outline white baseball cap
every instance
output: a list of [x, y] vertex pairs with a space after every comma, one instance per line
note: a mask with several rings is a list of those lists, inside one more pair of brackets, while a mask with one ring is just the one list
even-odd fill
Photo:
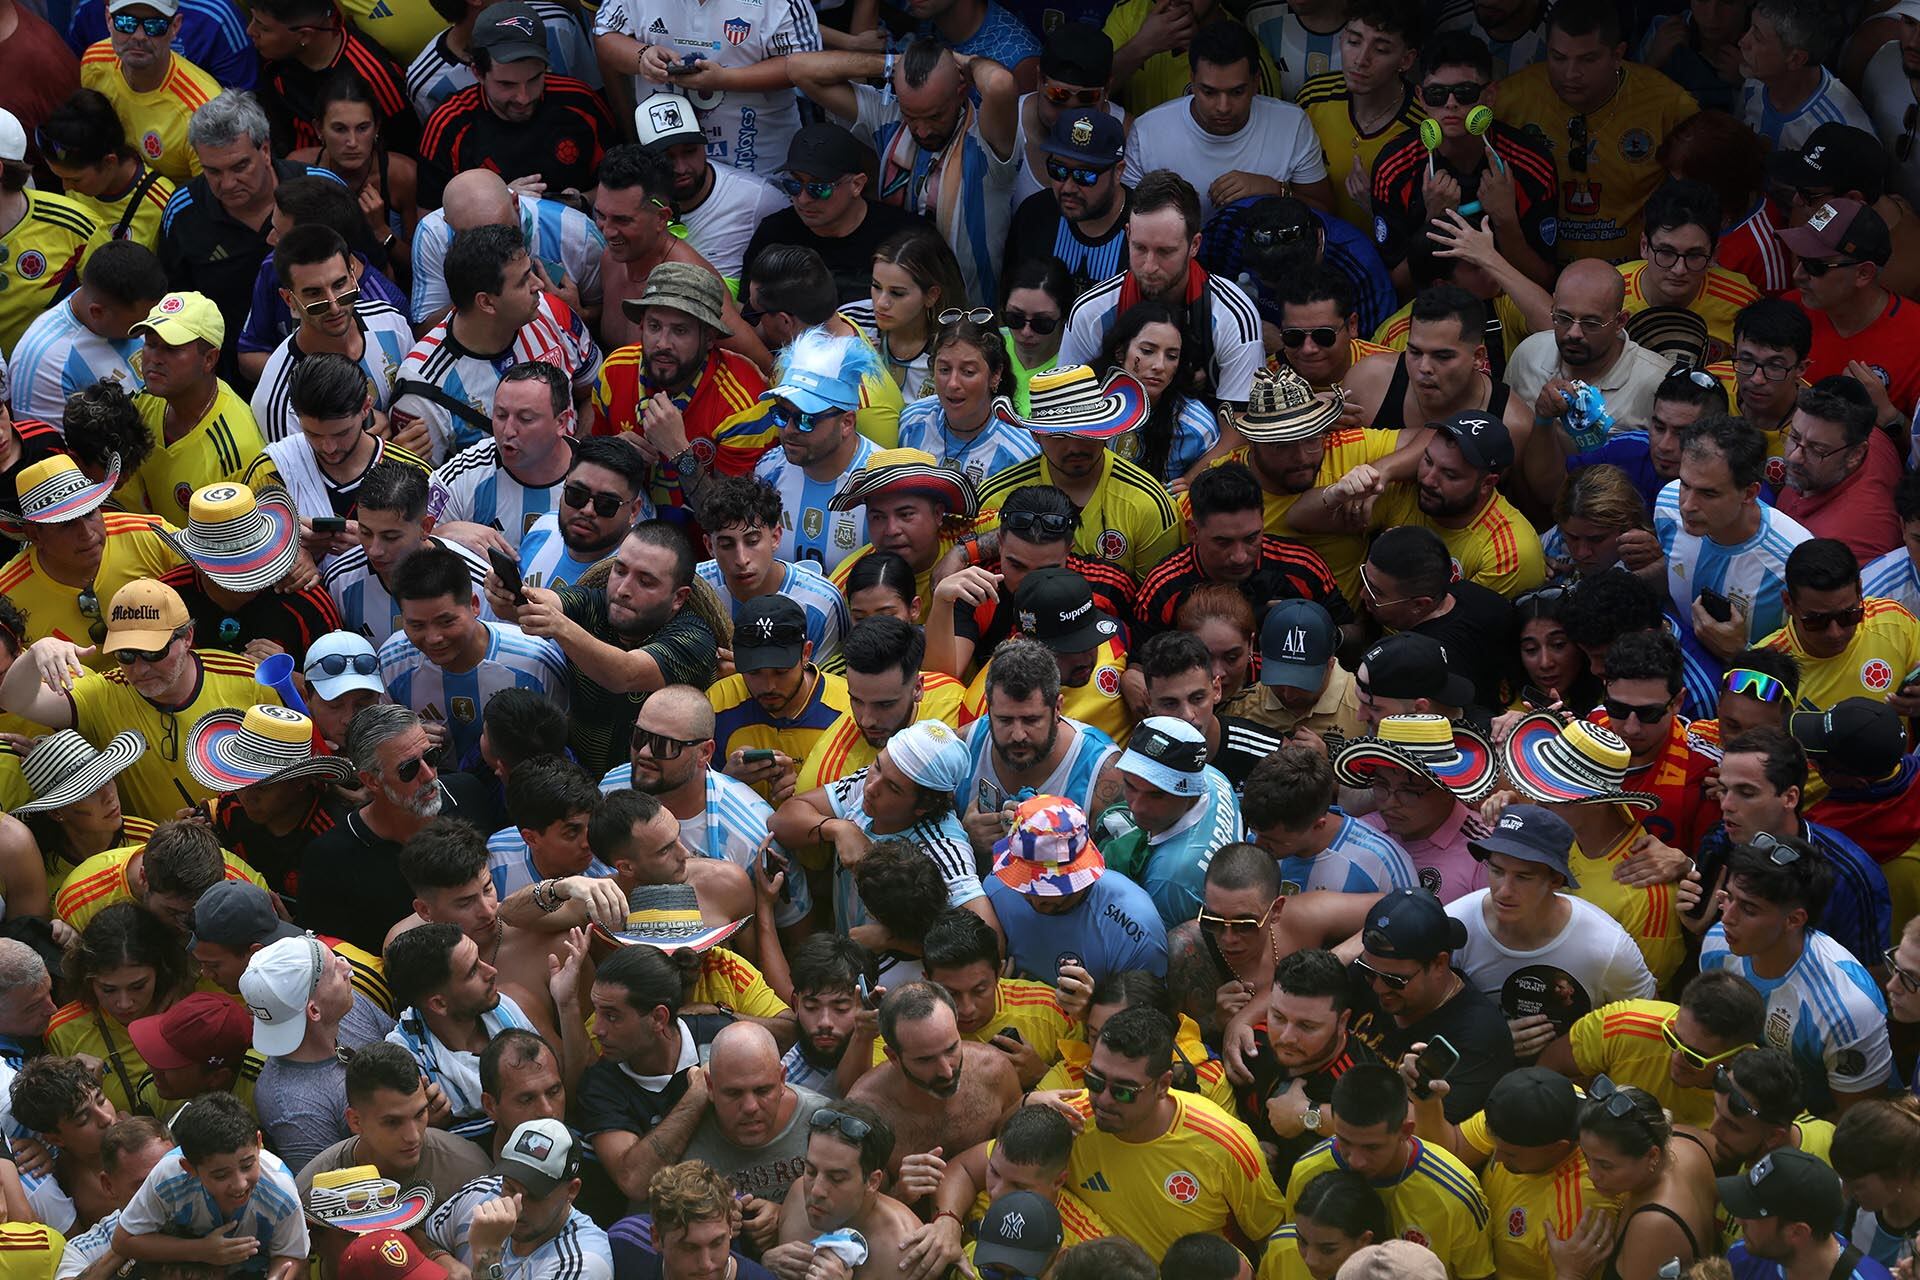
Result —
[[510, 1177], [534, 1197], [543, 1197], [580, 1174], [580, 1153], [571, 1132], [562, 1120], [551, 1118], [538, 1118], [526, 1121], [516, 1127], [503, 1147], [492, 1173], [497, 1176]]
[[26, 131], [18, 118], [9, 111], [0, 108], [0, 161], [24, 161], [27, 155], [28, 141]]
[[329, 702], [357, 688], [384, 695], [377, 652], [366, 637], [356, 632], [342, 630], [324, 634], [309, 647], [303, 667], [303, 673], [317, 695]]
[[239, 981], [239, 989], [253, 1020], [253, 1045], [266, 1057], [284, 1057], [299, 1047], [306, 1033], [306, 1011], [325, 969], [329, 949], [311, 932], [301, 936], [281, 939], [253, 953]]

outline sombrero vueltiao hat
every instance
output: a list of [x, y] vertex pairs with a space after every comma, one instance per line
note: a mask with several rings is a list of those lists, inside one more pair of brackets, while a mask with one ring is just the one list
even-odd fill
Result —
[[1006, 838], [994, 844], [993, 875], [1014, 891], [1033, 897], [1063, 897], [1090, 887], [1105, 872], [1104, 858], [1090, 838], [1087, 814], [1074, 802], [1055, 795], [1036, 795], [1019, 804], [1013, 815], [1014, 826]]
[[155, 530], [181, 555], [222, 586], [235, 591], [258, 591], [274, 585], [284, 578], [299, 555], [299, 520], [285, 491], [275, 489], [256, 495], [252, 487], [236, 482], [222, 482], [199, 489], [190, 499], [187, 528], [183, 531]]
[[110, 455], [107, 476], [98, 483], [89, 480], [71, 456], [63, 453], [42, 459], [22, 469], [15, 482], [19, 505], [18, 510], [0, 509], [0, 521], [13, 526], [62, 523], [87, 515], [105, 503], [121, 480], [121, 463], [119, 454]]
[[875, 451], [865, 467], [851, 474], [846, 485], [828, 501], [831, 511], [846, 511], [866, 504], [871, 498], [885, 494], [908, 494], [926, 497], [943, 505], [950, 515], [971, 519], [979, 514], [978, 495], [970, 479], [958, 469], [940, 464], [929, 452], [908, 447]]
[[48, 735], [30, 749], [21, 763], [21, 775], [34, 799], [11, 811], [15, 817], [59, 809], [91, 795], [140, 759], [148, 746], [142, 734], [132, 730], [120, 732], [101, 749], [94, 748], [81, 734], [68, 728]]
[[1685, 308], [1660, 306], [1645, 308], [1629, 317], [1625, 326], [1627, 335], [1636, 343], [1660, 354], [1686, 357], [1696, 369], [1706, 362], [1710, 346], [1710, 337], [1706, 321], [1699, 315]]
[[1333, 764], [1336, 776], [1343, 786], [1370, 787], [1373, 774], [1384, 765], [1395, 766], [1428, 778], [1466, 804], [1475, 804], [1493, 791], [1497, 781], [1493, 745], [1477, 731], [1436, 714], [1407, 714], [1382, 717], [1375, 735], [1351, 740], [1337, 752]]
[[747, 923], [751, 916], [718, 925], [709, 925], [704, 922], [695, 888], [686, 884], [638, 885], [629, 895], [629, 912], [625, 926], [615, 934], [595, 925], [595, 931], [618, 945], [649, 945], [669, 954], [681, 950], [704, 951], [730, 937]]
[[331, 782], [346, 782], [354, 776], [353, 764], [343, 756], [313, 755], [314, 724], [307, 716], [280, 705], [256, 705], [244, 711], [229, 707], [208, 713], [195, 724], [188, 735], [187, 762], [191, 774], [202, 785], [218, 793], [230, 793], [255, 784], [317, 778]]
[[1030, 409], [1022, 416], [1003, 404], [998, 407], [1001, 416], [1038, 434], [1055, 434], [1108, 440], [1137, 428], [1145, 419], [1151, 407], [1145, 388], [1131, 375], [1117, 370], [1109, 372], [1104, 380], [1098, 379], [1089, 365], [1079, 365], [1035, 374], [1029, 382]]
[[376, 1166], [368, 1164], [317, 1173], [307, 1196], [306, 1214], [312, 1221], [357, 1235], [386, 1230], [403, 1230], [422, 1220], [433, 1206], [432, 1188], [418, 1184], [402, 1189], [396, 1181], [382, 1177]]
[[1313, 439], [1338, 422], [1344, 406], [1344, 391], [1338, 387], [1329, 393], [1317, 393], [1296, 371], [1284, 365], [1277, 371], [1261, 369], [1255, 373], [1246, 410], [1229, 415], [1230, 420], [1249, 441], [1281, 445]]
[[1655, 795], [1621, 789], [1632, 758], [1625, 742], [1612, 730], [1580, 719], [1564, 725], [1554, 713], [1533, 713], [1520, 720], [1500, 747], [1501, 764], [1510, 782], [1529, 798], [1541, 803], [1615, 803], [1649, 812], [1659, 806]]

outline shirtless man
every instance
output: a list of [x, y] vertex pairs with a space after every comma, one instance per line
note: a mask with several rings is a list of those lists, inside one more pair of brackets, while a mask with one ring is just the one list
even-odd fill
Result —
[[1419, 429], [1467, 410], [1485, 410], [1503, 417], [1519, 453], [1533, 428], [1533, 406], [1522, 401], [1486, 372], [1485, 304], [1457, 286], [1440, 284], [1421, 292], [1413, 302], [1406, 353], [1386, 352], [1367, 356], [1353, 364], [1344, 381], [1349, 403], [1360, 406], [1364, 420], [1377, 429]]
[[[803, 1174], [794, 1180], [781, 1207], [778, 1244], [764, 1252], [761, 1263], [780, 1280], [895, 1280], [900, 1271], [899, 1255], [905, 1237], [920, 1225], [910, 1209], [881, 1191], [896, 1150], [894, 1131], [880, 1112], [855, 1100], [840, 1100], [813, 1113]], [[845, 1229], [857, 1232], [866, 1244], [867, 1258], [858, 1265], [830, 1249], [816, 1249], [812, 1242], [822, 1234]]]
[[1019, 1106], [1021, 1091], [1017, 1076], [1006, 1055], [992, 1046], [961, 1040], [953, 1000], [943, 987], [918, 981], [889, 992], [880, 1005], [879, 1026], [887, 1062], [863, 1076], [847, 1095], [849, 1099], [870, 1105], [886, 1119], [897, 1139], [887, 1167], [890, 1178], [897, 1175], [904, 1156], [964, 1151], [996, 1134], [1007, 1115]]

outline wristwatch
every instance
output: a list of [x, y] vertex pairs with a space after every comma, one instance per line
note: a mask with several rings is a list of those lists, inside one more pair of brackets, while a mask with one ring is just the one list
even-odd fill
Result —
[[488, 1265], [485, 1271], [485, 1280], [504, 1280], [504, 1273], [502, 1263], [497, 1261]]
[[697, 454], [689, 447], [674, 457], [673, 462], [677, 477], [682, 479], [699, 474], [699, 460]]
[[1302, 1122], [1305, 1130], [1316, 1133], [1320, 1131], [1322, 1120], [1322, 1113], [1320, 1104], [1315, 1104], [1308, 1107], [1303, 1113]]

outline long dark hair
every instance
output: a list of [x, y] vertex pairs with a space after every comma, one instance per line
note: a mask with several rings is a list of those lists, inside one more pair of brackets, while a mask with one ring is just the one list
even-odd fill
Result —
[[1136, 432], [1140, 447], [1136, 463], [1159, 480], [1171, 479], [1164, 474], [1171, 454], [1184, 388], [1191, 386], [1195, 369], [1193, 351], [1179, 317], [1169, 305], [1157, 300], [1141, 300], [1119, 316], [1107, 336], [1095, 367], [1099, 369], [1123, 369], [1126, 352], [1139, 333], [1149, 324], [1168, 324], [1180, 335], [1181, 355], [1168, 387]]
[[982, 325], [964, 317], [936, 327], [929, 348], [929, 368], [945, 348], [959, 344], [970, 345], [978, 350], [989, 371], [988, 399], [1001, 396], [1012, 397], [1015, 388], [1011, 362], [1000, 330], [994, 324]]
[[[1545, 588], [1524, 594], [1518, 598], [1512, 611], [1508, 646], [1511, 701], [1532, 681], [1521, 658], [1521, 639], [1527, 625], [1536, 619], [1560, 623], [1564, 629], [1575, 585], [1561, 588]], [[1560, 690], [1562, 705], [1570, 712], [1581, 714], [1597, 705], [1604, 691], [1600, 681], [1593, 676], [1590, 667], [1583, 654], [1578, 661], [1579, 672], [1569, 689]]]
[[125, 966], [148, 966], [155, 972], [152, 1012], [159, 1012], [189, 985], [191, 977], [186, 951], [165, 924], [146, 910], [129, 902], [105, 907], [90, 922], [64, 954], [63, 971], [73, 998], [89, 1009], [97, 1008], [91, 980], [104, 973]]

